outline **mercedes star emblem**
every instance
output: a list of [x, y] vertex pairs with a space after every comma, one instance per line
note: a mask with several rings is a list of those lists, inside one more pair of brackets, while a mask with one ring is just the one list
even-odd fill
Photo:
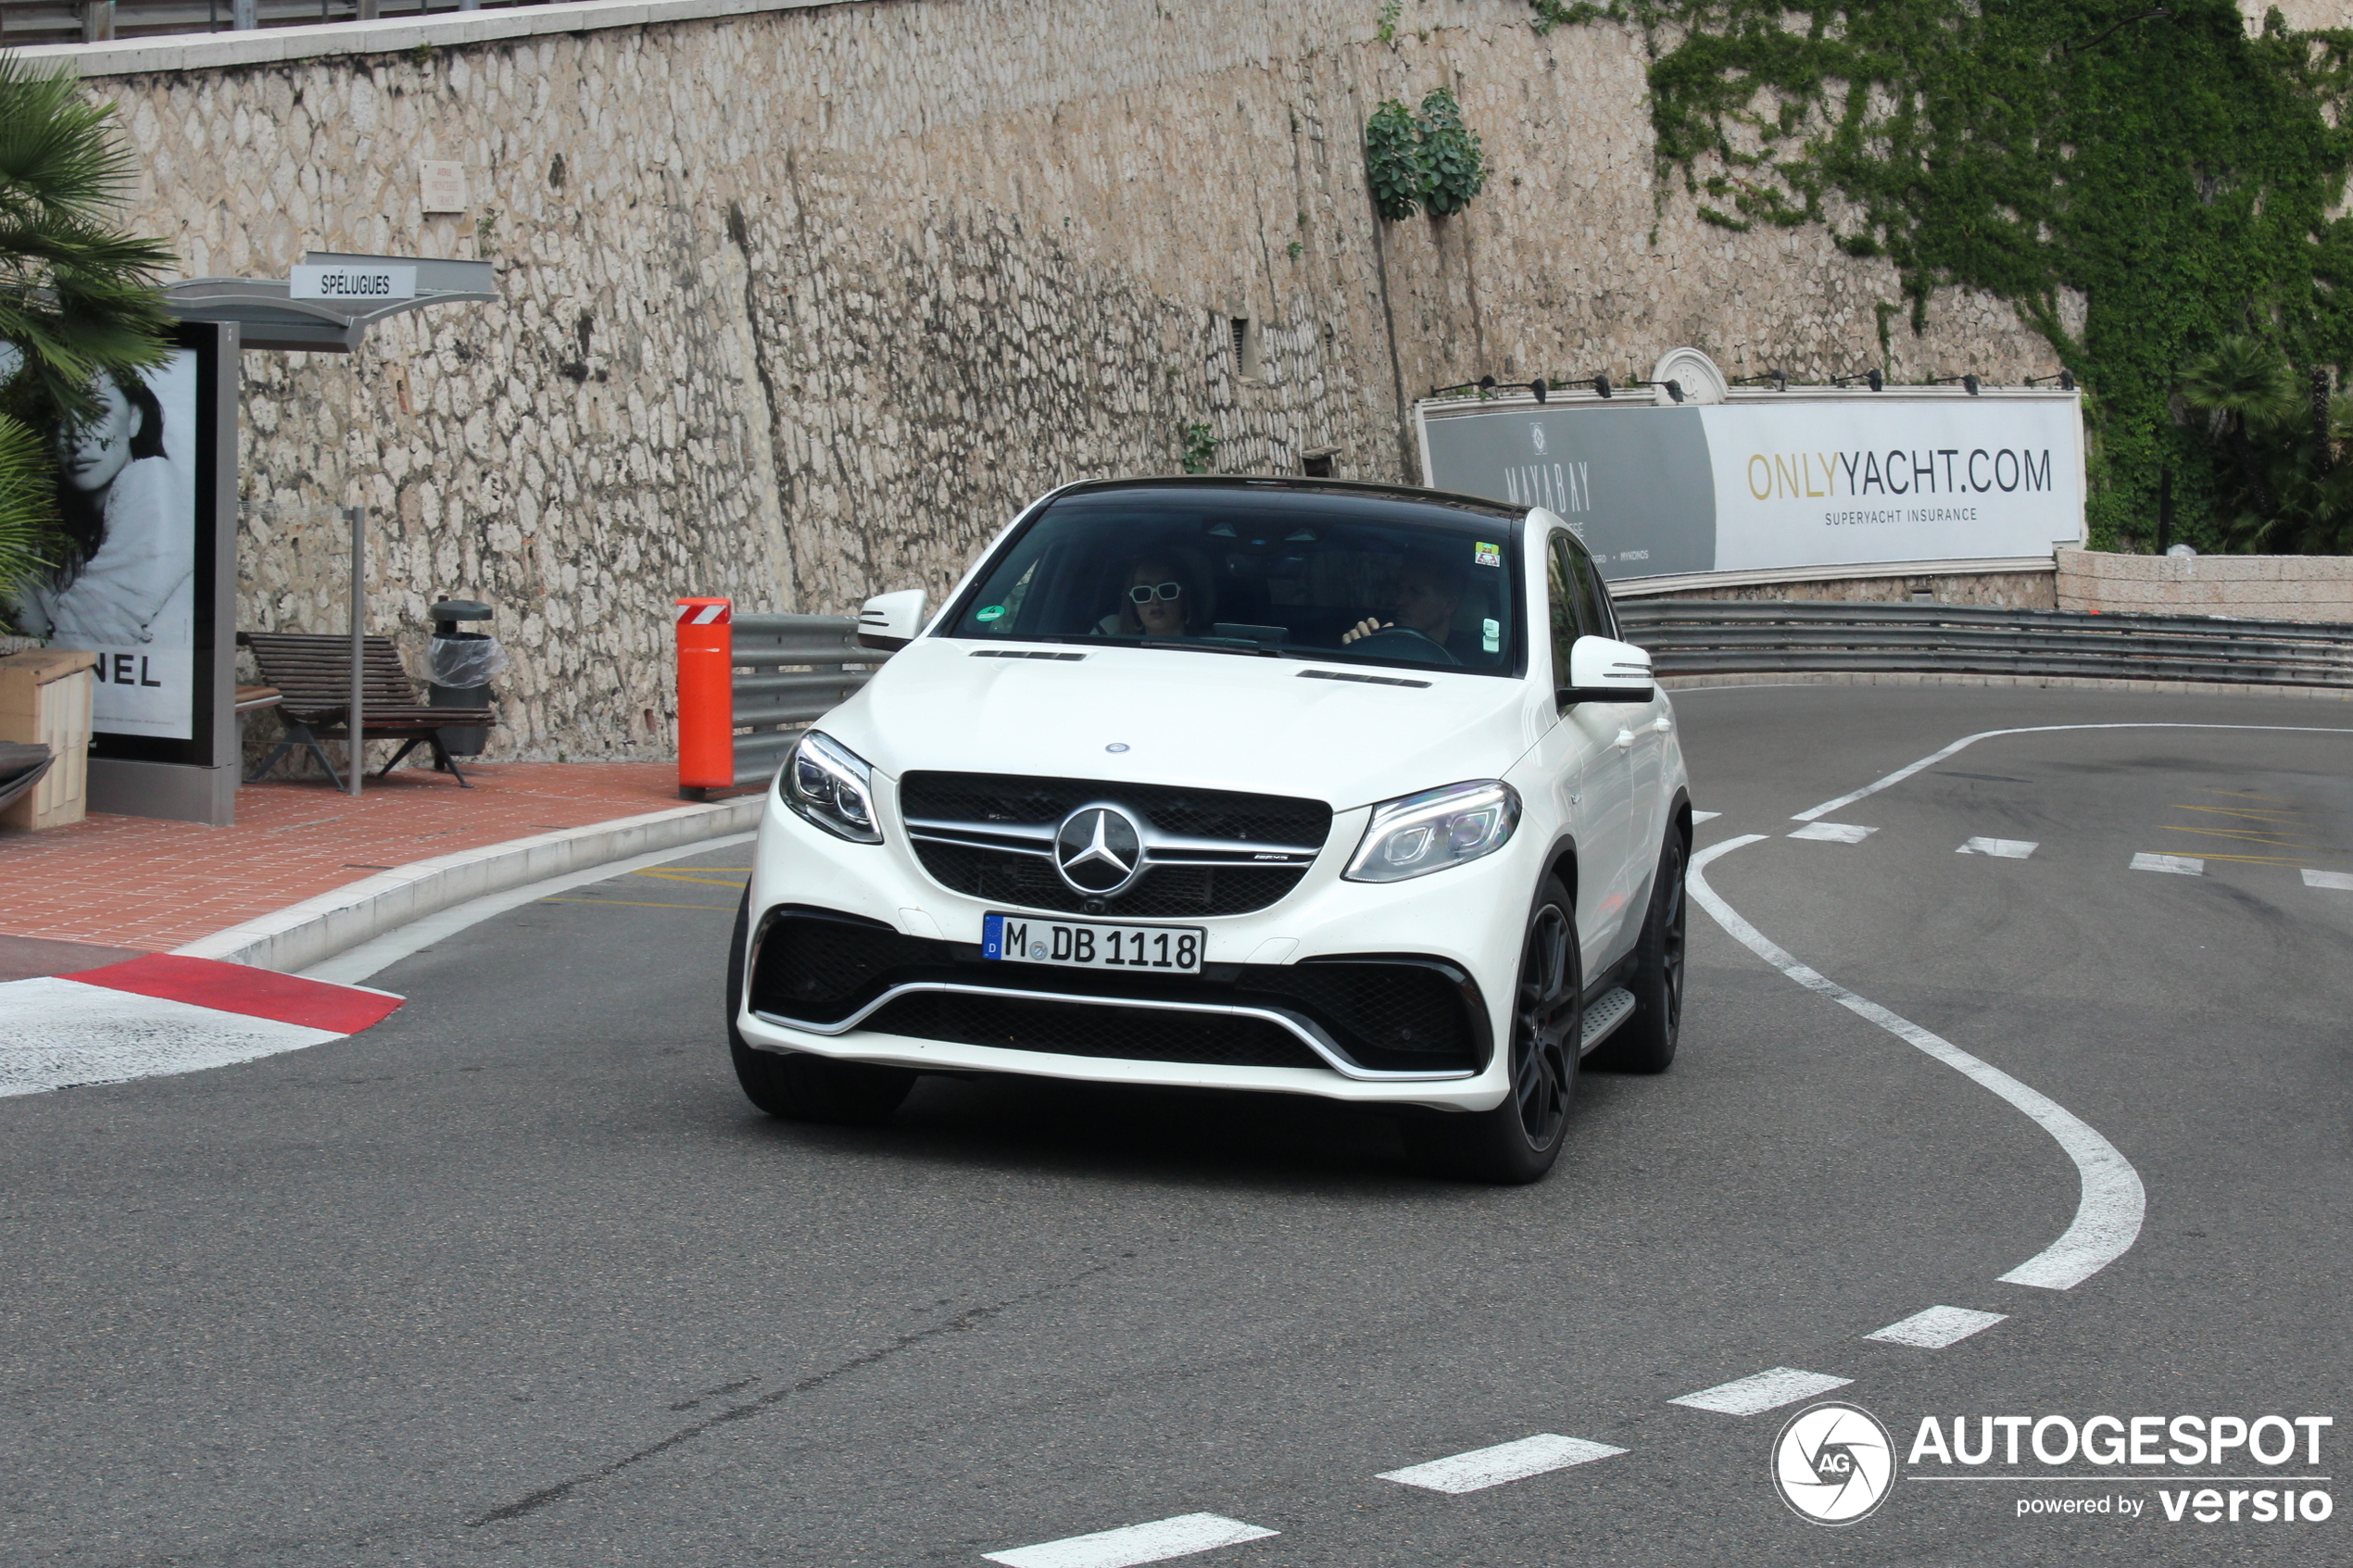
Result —
[[1140, 832], [1134, 819], [1117, 806], [1092, 805], [1079, 808], [1064, 819], [1058, 829], [1052, 851], [1056, 869], [1068, 886], [1087, 897], [1101, 898], [1116, 895], [1129, 886], [1144, 869]]

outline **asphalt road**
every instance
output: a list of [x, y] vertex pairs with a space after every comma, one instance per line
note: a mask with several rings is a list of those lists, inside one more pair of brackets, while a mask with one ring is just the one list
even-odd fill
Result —
[[[1189, 1560], [1204, 1564], [2344, 1563], [2349, 1522], [2169, 1522], [2156, 1494], [2183, 1476], [2326, 1476], [2353, 1431], [2352, 889], [2307, 886], [2302, 870], [2353, 872], [2353, 707], [2332, 702], [2001, 690], [1789, 687], [1679, 694], [1705, 847], [1762, 834], [1705, 865], [1713, 892], [1796, 960], [2032, 1086], [2108, 1139], [2146, 1191], [2131, 1249], [2070, 1290], [1999, 1283], [2070, 1226], [2080, 1176], [2053, 1135], [1975, 1080], [1777, 971], [1695, 909], [1690, 1011], [1680, 1061], [1659, 1079], [1585, 1074], [1562, 1164], [1533, 1189], [1452, 1187], [1411, 1173], [1385, 1120], [1310, 1103], [926, 1079], [886, 1128], [809, 1130], [755, 1114], [734, 1088], [716, 1015], [741, 847], [632, 873], [490, 920], [374, 977], [409, 1003], [364, 1036], [229, 1069], [0, 1101], [0, 1564], [663, 1565], [943, 1563], [1201, 1512], [1277, 1533]], [[1782, 1504], [1770, 1474], [1783, 1409], [1733, 1416], [1669, 1401], [1775, 1367], [1833, 1376], [1909, 1450], [1923, 1416], [2332, 1416], [2315, 1463], [1907, 1464], [1869, 1519], [1827, 1530]], [[1380, 1480], [1385, 1471], [1550, 1433], [1626, 1451], [1461, 1495]], [[1791, 838], [1795, 815], [1984, 729], [2121, 723], [2323, 727], [2074, 729], [1989, 738], [1821, 820], [1876, 830], [1854, 843]], [[1940, 1304], [2004, 1317], [1944, 1349], [1872, 1342], [1863, 1336]], [[2110, 1512], [2020, 1517], [2022, 1500], [2108, 1498]], [[2200, 858], [2201, 875], [2131, 870], [2139, 854]], [[2035, 845], [2025, 859], [1955, 852], [1975, 836]]]

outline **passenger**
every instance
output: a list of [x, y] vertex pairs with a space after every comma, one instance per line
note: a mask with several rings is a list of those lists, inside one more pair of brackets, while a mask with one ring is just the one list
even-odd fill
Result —
[[1384, 631], [1404, 630], [1417, 633], [1459, 657], [1468, 650], [1457, 647], [1454, 621], [1466, 591], [1465, 575], [1460, 570], [1425, 554], [1408, 555], [1400, 565], [1393, 599], [1386, 616], [1366, 617], [1343, 633], [1340, 640], [1343, 646]]
[[1181, 560], [1166, 556], [1151, 555], [1137, 558], [1126, 575], [1126, 583], [1117, 613], [1104, 617], [1098, 629], [1105, 634], [1148, 637], [1173, 637], [1200, 634], [1207, 630], [1209, 617], [1196, 576]]

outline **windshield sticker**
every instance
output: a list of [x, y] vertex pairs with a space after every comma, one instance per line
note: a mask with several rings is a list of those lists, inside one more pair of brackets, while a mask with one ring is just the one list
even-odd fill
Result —
[[1502, 564], [1500, 545], [1494, 543], [1476, 542], [1475, 546], [1475, 564], [1479, 566], [1500, 568]]
[[1000, 604], [988, 606], [977, 610], [974, 616], [976, 621], [983, 623], [994, 622], [1003, 618], [1007, 612], [1005, 606]]
[[1482, 650], [1492, 654], [1501, 650], [1501, 622], [1494, 619], [1485, 619], [1482, 622]]

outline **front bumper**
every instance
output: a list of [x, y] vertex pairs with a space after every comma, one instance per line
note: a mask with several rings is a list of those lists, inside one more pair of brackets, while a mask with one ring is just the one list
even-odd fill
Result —
[[[996, 906], [955, 893], [930, 878], [915, 859], [885, 787], [885, 844], [869, 847], [831, 838], [769, 797], [750, 887], [754, 944], [736, 1025], [749, 1045], [937, 1072], [991, 1072], [1096, 1082], [1297, 1093], [1340, 1100], [1482, 1110], [1502, 1101], [1507, 1071], [1492, 1043], [1504, 1037], [1528, 892], [1536, 881], [1532, 834], [1483, 861], [1386, 887], [1340, 882], [1339, 872], [1364, 831], [1365, 811], [1340, 813], [1324, 850], [1290, 896], [1252, 914], [1147, 922], [1192, 925], [1204, 931], [1203, 975], [1151, 982], [1079, 970], [981, 961], [981, 921]], [[827, 995], [800, 995], [773, 961], [778, 922], [830, 918], [868, 932], [886, 960], [836, 985], [829, 977], [853, 960], [802, 962], [794, 973]], [[1461, 1016], [1450, 1057], [1416, 1052], [1381, 996], [1422, 1020], [1450, 986]], [[1378, 989], [1407, 968], [1422, 975], [1400, 992]], [[1368, 982], [1373, 991], [1353, 1003], [1348, 981]]]

